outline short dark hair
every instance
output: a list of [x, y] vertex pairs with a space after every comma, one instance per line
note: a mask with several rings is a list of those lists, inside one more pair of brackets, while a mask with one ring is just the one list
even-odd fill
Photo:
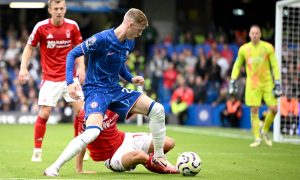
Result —
[[65, 0], [48, 0], [48, 7], [51, 7], [51, 5], [54, 1], [56, 3], [65, 2]]

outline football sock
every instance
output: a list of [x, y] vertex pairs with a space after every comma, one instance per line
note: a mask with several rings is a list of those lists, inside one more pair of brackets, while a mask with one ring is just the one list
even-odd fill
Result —
[[251, 111], [251, 119], [252, 131], [254, 135], [255, 139], [259, 139], [260, 137], [260, 130], [259, 132], [260, 128], [260, 122], [259, 118], [258, 113], [252, 113]]
[[263, 128], [263, 132], [266, 133], [268, 132], [270, 127], [274, 120], [275, 115], [272, 111], [268, 111], [267, 115], [266, 115]]
[[39, 116], [38, 116], [34, 126], [34, 147], [37, 149], [41, 149], [42, 145], [42, 142], [46, 131], [46, 127], [47, 119], [44, 119]]
[[74, 117], [74, 125], [73, 123], [74, 127], [74, 137], [78, 136], [79, 132], [80, 134], [79, 130], [81, 129], [80, 125], [81, 127], [84, 122], [84, 117], [85, 113], [83, 107], [79, 112], [77, 116]]
[[163, 147], [166, 134], [165, 121], [165, 115], [164, 108], [161, 104], [153, 102], [152, 103], [149, 110], [149, 119], [150, 117], [149, 127], [152, 134], [153, 141], [154, 147], [154, 157], [164, 157]]
[[102, 129], [100, 127], [96, 126], [89, 126], [84, 132], [73, 139], [67, 146], [58, 158], [51, 166], [58, 170], [68, 161], [70, 160], [84, 148], [90, 143], [94, 141], [98, 136], [100, 133]]

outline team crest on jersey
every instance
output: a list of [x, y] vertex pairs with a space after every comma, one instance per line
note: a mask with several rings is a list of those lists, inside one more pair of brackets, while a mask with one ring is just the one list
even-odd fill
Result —
[[90, 37], [90, 38], [86, 40], [85, 44], [88, 50], [95, 50], [96, 48], [96, 42], [97, 38], [94, 36], [92, 37]]
[[69, 38], [70, 38], [70, 31], [68, 30], [66, 30], [66, 37]]
[[93, 109], [97, 107], [98, 107], [98, 103], [97, 102], [92, 102], [90, 105], [92, 109], [93, 107]]

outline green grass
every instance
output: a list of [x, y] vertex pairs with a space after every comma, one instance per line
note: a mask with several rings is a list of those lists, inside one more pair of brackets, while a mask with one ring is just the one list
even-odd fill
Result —
[[[97, 174], [87, 175], [79, 174], [75, 173], [74, 168], [75, 160], [69, 162], [60, 170], [60, 177], [54, 179], [144, 179], [142, 180], [153, 179], [157, 180], [169, 178], [172, 179], [234, 179], [238, 180], [251, 179], [282, 180], [283, 179], [300, 179], [299, 171], [300, 159], [300, 145], [274, 143], [272, 148], [268, 147], [264, 144], [258, 148], [249, 148], [249, 145], [252, 141], [251, 131], [232, 129], [193, 127], [167, 126], [167, 135], [174, 138], [176, 142], [176, 146], [168, 155], [168, 159], [175, 164], [177, 156], [182, 152], [187, 151], [194, 151], [201, 157], [203, 164], [201, 172], [195, 177], [185, 177], [178, 175], [166, 175], [156, 174], [149, 172], [142, 166], [138, 166], [136, 170], [132, 172], [118, 173], [112, 172], [106, 169], [102, 163], [95, 163], [90, 159], [84, 163], [84, 169], [97, 171]], [[42, 175], [44, 169], [54, 161], [67, 144], [73, 135], [73, 129], [71, 124], [61, 124], [59, 125], [47, 125], [47, 131], [43, 145], [43, 162], [39, 163], [32, 163], [30, 160], [32, 152], [33, 140], [33, 125], [0, 125], [0, 179], [50, 179]], [[148, 131], [147, 126], [139, 127], [132, 125], [119, 125], [120, 129], [131, 132]]]

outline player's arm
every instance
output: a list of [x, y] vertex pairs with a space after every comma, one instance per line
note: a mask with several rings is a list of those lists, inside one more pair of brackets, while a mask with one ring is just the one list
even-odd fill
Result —
[[[84, 82], [85, 78], [85, 71], [84, 56], [83, 56], [76, 58], [76, 77], [78, 77], [80, 83], [82, 84]], [[79, 28], [78, 24], [74, 21], [75, 25], [74, 30], [73, 43], [75, 46], [80, 44], [81, 42], [82, 44], [82, 38]]]
[[272, 45], [270, 45], [270, 50], [269, 59], [273, 74], [274, 78], [274, 82], [275, 86], [274, 87], [274, 92], [273, 90], [275, 97], [280, 97], [282, 95], [282, 91], [280, 83], [280, 76], [279, 69], [277, 61], [275, 54], [274, 49]]
[[[86, 174], [94, 174], [97, 172], [93, 171], [84, 171], [83, 168], [83, 160], [86, 150], [86, 148], [82, 148], [84, 149], [82, 150], [77, 154], [75, 162], [75, 169], [77, 173]], [[84, 123], [83, 121], [79, 121], [78, 128], [79, 126], [78, 130], [78, 134], [81, 134], [84, 130], [83, 123]]]
[[68, 86], [68, 90], [70, 95], [72, 98], [77, 100], [81, 98], [80, 97], [77, 93], [76, 91], [80, 88], [78, 84], [74, 83], [73, 77], [74, 71], [75, 62], [76, 58], [83, 56], [83, 51], [81, 47], [81, 45], [80, 45], [78, 46], [77, 46], [68, 53], [66, 61], [66, 82]]
[[279, 69], [276, 56], [275, 55], [274, 48], [271, 46], [269, 58], [273, 74], [274, 78], [275, 81], [279, 81], [280, 80], [280, 76]]
[[236, 80], [238, 78], [240, 71], [240, 70], [243, 65], [245, 60], [244, 57], [242, 53], [242, 50], [241, 47], [238, 53], [238, 56], [235, 62], [232, 70], [231, 77], [232, 80]]
[[128, 70], [125, 65], [125, 63], [124, 63], [121, 68], [119, 74], [119, 75], [123, 78], [128, 82], [132, 83], [137, 86], [143, 86], [144, 84], [144, 78], [141, 76], [133, 76]]
[[128, 82], [133, 83], [132, 80], [132, 79], [134, 76], [130, 73], [125, 65], [125, 62], [121, 67], [119, 74], [122, 78], [123, 78]]
[[77, 66], [76, 73], [76, 77], [78, 77], [80, 83], [82, 84], [84, 82], [85, 78], [85, 67], [84, 60], [84, 56], [81, 56], [77, 58], [76, 61], [76, 68]]
[[245, 60], [243, 55], [242, 52], [242, 48], [240, 48], [238, 54], [238, 56], [234, 64], [231, 75], [231, 80], [229, 86], [229, 94], [233, 94], [232, 95], [237, 93], [238, 89], [236, 85], [236, 79], [238, 78], [240, 71], [241, 68], [244, 63]]
[[34, 47], [28, 44], [27, 44], [24, 49], [23, 52], [21, 62], [19, 74], [18, 78], [21, 83], [24, 84], [28, 78], [28, 71], [27, 67], [31, 58], [33, 50], [34, 50]]

